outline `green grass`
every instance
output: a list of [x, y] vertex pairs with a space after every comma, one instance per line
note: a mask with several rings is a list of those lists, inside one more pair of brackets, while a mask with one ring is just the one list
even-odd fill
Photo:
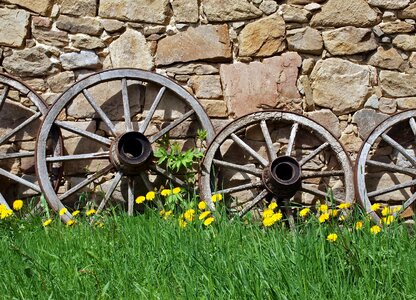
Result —
[[[112, 217], [107, 220], [104, 228], [93, 227], [84, 223], [68, 228], [56, 221], [46, 228], [42, 228], [40, 218], [29, 221], [0, 221], [0, 294], [2, 299], [416, 299], [416, 245], [414, 237], [405, 225], [396, 223], [375, 236], [369, 233], [370, 224], [366, 223], [362, 231], [353, 230], [351, 223], [340, 227], [335, 224], [319, 225], [315, 219], [297, 226], [297, 232], [291, 232], [280, 225], [266, 230], [255, 224], [217, 220], [207, 228], [200, 224], [182, 229], [178, 227], [177, 220], [163, 220], [156, 213], [148, 212], [143, 215], [129, 218], [124, 216]], [[338, 240], [333, 243], [326, 241], [327, 235], [333, 232], [338, 233]]]

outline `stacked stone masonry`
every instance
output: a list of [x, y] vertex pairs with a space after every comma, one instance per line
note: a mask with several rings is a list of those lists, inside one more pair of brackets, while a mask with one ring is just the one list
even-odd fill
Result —
[[416, 0], [297, 0], [276, 1], [268, 0], [0, 0], [0, 53], [1, 71], [11, 74], [26, 82], [51, 104], [72, 83], [93, 72], [110, 68], [131, 67], [154, 71], [174, 79], [195, 95], [205, 108], [217, 129], [233, 119], [251, 112], [269, 108], [279, 108], [308, 115], [332, 131], [354, 158], [363, 140], [375, 125], [397, 111], [416, 108]]

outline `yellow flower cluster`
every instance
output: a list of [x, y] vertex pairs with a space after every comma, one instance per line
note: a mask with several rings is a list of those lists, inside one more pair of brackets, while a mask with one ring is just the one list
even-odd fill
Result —
[[2, 219], [2, 220], [7, 218], [13, 215], [13, 211], [6, 206], [5, 204], [1, 204], [0, 207], [0, 219]]
[[211, 199], [213, 203], [216, 203], [218, 200], [218, 202], [222, 200], [223, 198], [222, 194], [215, 194], [211, 196]]
[[264, 210], [262, 214], [263, 220], [262, 222], [263, 226], [268, 227], [272, 226], [274, 224], [282, 219], [283, 215], [280, 210], [276, 212], [275, 211], [278, 207], [278, 205], [274, 202], [273, 202], [269, 204], [267, 209]]
[[332, 242], [336, 242], [336, 241], [338, 237], [338, 235], [336, 233], [332, 233], [328, 235], [326, 239], [328, 241], [334, 243]]
[[15, 200], [13, 203], [13, 209], [16, 211], [18, 211], [22, 209], [23, 205], [24, 204], [22, 200], [18, 199], [19, 200]]
[[[145, 202], [146, 200], [149, 201], [153, 201], [156, 197], [156, 192], [152, 191], [148, 191], [145, 196], [141, 195], [136, 198], [135, 201], [137, 204], [141, 204]], [[180, 187], [176, 187], [172, 189], [164, 189], [160, 191], [160, 195], [164, 197], [167, 197], [171, 195], [176, 195], [180, 193], [181, 193], [182, 189]]]

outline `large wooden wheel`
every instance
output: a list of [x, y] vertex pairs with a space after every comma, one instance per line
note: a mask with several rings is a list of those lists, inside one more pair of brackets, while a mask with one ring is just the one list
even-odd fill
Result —
[[[115, 69], [94, 74], [79, 81], [62, 94], [50, 109], [39, 131], [37, 147], [37, 172], [42, 190], [50, 206], [56, 211], [68, 206], [79, 205], [79, 200], [86, 188], [92, 191], [100, 190], [102, 198], [95, 200], [98, 212], [113, 200], [127, 209], [129, 215], [133, 214], [135, 196], [159, 187], [160, 179], [168, 180], [176, 186], [184, 186], [184, 181], [153, 161], [153, 153], [158, 141], [167, 136], [185, 147], [195, 147], [195, 138], [197, 129], [205, 129], [208, 142], [212, 139], [214, 132], [212, 125], [205, 111], [195, 98], [184, 89], [166, 77], [153, 73], [136, 69]], [[44, 149], [54, 124], [62, 130], [65, 155], [56, 157], [49, 157]], [[61, 164], [63, 169], [63, 177], [58, 193], [54, 190], [49, 180], [48, 166], [51, 162]], [[62, 216], [63, 221], [68, 221], [72, 216], [68, 212]]]
[[[5, 204], [9, 209], [9, 205], [15, 199], [29, 199], [41, 193], [35, 173], [35, 139], [40, 122], [47, 111], [47, 106], [43, 100], [30, 88], [20, 81], [6, 74], [0, 74], [0, 204]], [[56, 172], [50, 175], [56, 177]]]
[[297, 114], [279, 111], [264, 111], [247, 115], [236, 120], [223, 129], [214, 139], [207, 150], [202, 165], [202, 173], [199, 180], [201, 197], [205, 200], [211, 209], [215, 209], [210, 196], [221, 193], [226, 200], [232, 213], [242, 216], [260, 204], [274, 200], [280, 202], [288, 204], [296, 202], [306, 205], [313, 205], [318, 201], [322, 203], [329, 198], [328, 194], [332, 192], [336, 202], [350, 202], [354, 200], [353, 174], [350, 161], [342, 146], [330, 132], [320, 125], [308, 118]]
[[406, 214], [412, 214], [412, 207], [416, 198], [416, 192], [415, 188], [416, 184], [416, 155], [415, 151], [416, 121], [416, 110], [411, 110], [396, 114], [390, 117], [377, 126], [364, 142], [357, 158], [355, 176], [358, 197], [362, 205], [376, 222], [380, 222], [380, 211], [374, 211], [374, 204], [379, 203], [381, 207], [390, 206], [400, 208], [393, 213], [395, 216], [407, 210]]

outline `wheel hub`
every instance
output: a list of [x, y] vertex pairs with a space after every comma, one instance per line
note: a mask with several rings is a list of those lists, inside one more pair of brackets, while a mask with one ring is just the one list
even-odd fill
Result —
[[287, 156], [280, 156], [273, 161], [268, 167], [264, 169], [262, 176], [263, 182], [267, 189], [276, 196], [280, 198], [290, 198], [294, 196], [296, 192], [300, 189], [301, 185], [301, 169], [299, 164], [294, 158]]
[[153, 157], [153, 153], [151, 145], [146, 136], [139, 132], [127, 132], [117, 138], [111, 146], [110, 155], [111, 161], [116, 168], [127, 175], [135, 175], [140, 174], [140, 172], [148, 166]]

